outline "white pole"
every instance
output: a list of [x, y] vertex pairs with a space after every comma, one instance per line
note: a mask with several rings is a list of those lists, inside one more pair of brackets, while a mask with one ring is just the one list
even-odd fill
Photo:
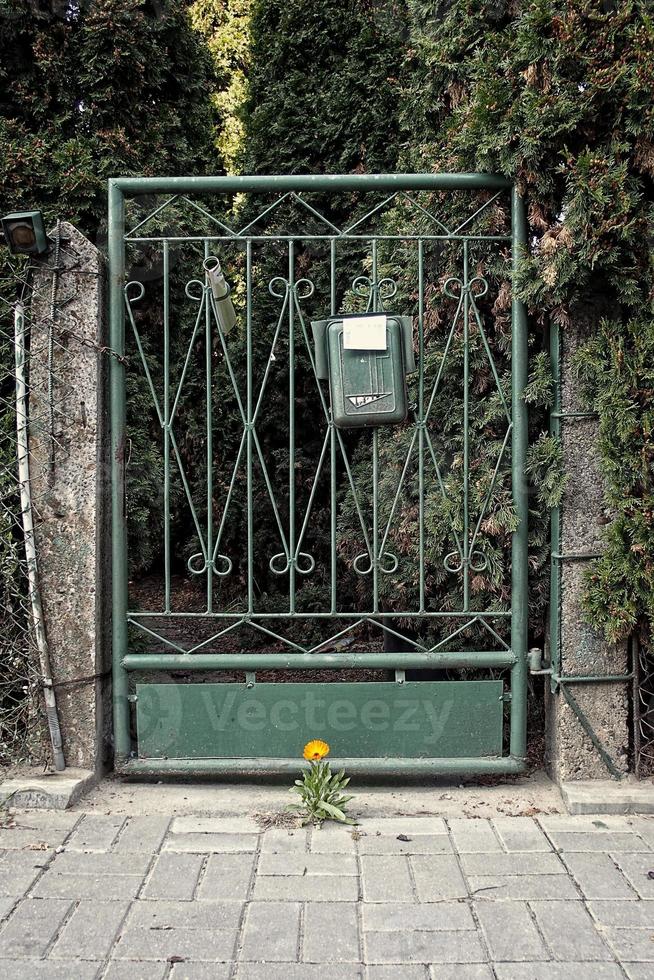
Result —
[[34, 531], [30, 481], [26, 375], [25, 328], [24, 309], [21, 303], [16, 303], [14, 313], [17, 438], [17, 452], [22, 521], [34, 633], [39, 656], [41, 674], [48, 725], [56, 770], [63, 771], [66, 767], [51, 671], [49, 652], [40, 593]]

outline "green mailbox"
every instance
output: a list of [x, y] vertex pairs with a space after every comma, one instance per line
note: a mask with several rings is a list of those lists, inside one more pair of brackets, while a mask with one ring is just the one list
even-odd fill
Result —
[[334, 423], [341, 428], [347, 428], [395, 424], [405, 420], [408, 413], [406, 375], [416, 371], [412, 338], [412, 317], [382, 313], [340, 315], [312, 322], [318, 380], [329, 380]]

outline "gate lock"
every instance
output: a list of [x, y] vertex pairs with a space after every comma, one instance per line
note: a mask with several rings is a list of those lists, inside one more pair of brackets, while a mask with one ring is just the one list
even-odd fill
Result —
[[312, 322], [318, 380], [329, 380], [333, 421], [338, 428], [348, 428], [394, 424], [404, 421], [408, 413], [408, 402], [406, 376], [416, 370], [412, 339], [412, 317], [376, 313], [363, 315], [340, 315]]

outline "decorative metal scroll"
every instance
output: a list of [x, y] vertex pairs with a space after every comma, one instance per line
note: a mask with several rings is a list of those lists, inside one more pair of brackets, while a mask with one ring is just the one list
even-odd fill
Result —
[[[499, 649], [509, 649], [498, 624], [510, 616], [508, 609], [476, 610], [471, 603], [470, 578], [488, 570], [482, 527], [510, 444], [512, 419], [478, 301], [489, 292], [488, 281], [470, 267], [469, 243], [483, 241], [505, 245], [511, 236], [474, 233], [474, 221], [498, 200], [497, 193], [452, 228], [405, 191], [389, 195], [347, 227], [339, 228], [297, 192], [282, 195], [239, 229], [216, 217], [189, 197], [171, 196], [125, 234], [125, 244], [161, 248], [164, 283], [164, 380], [154, 378], [135, 314], [146, 290], [142, 283], [129, 281], [124, 288], [128, 324], [162, 435], [165, 474], [164, 497], [164, 550], [165, 596], [163, 609], [131, 611], [128, 621], [145, 635], [178, 652], [196, 652], [245, 626], [290, 649], [312, 652], [343, 641], [363, 625], [400, 638], [393, 626], [393, 619], [451, 619], [452, 630], [433, 648], [402, 635], [401, 639], [419, 650], [438, 650], [476, 627]], [[369, 250], [370, 273], [351, 277], [350, 295], [368, 311], [383, 312], [398, 295], [398, 282], [390, 276], [379, 276], [379, 241], [390, 239], [413, 243], [418, 257], [419, 279], [413, 286], [419, 361], [417, 401], [413, 409], [405, 453], [386, 515], [381, 521], [377, 504], [380, 432], [373, 430], [369, 436], [373, 465], [372, 500], [366, 499], [356, 481], [350, 445], [332, 422], [328, 396], [317, 376], [306, 305], [317, 291], [315, 280], [295, 276], [295, 246], [298, 241], [324, 241], [329, 245], [332, 304], [338, 247], [343, 242], [365, 243]], [[459, 527], [452, 526], [450, 550], [438, 558], [445, 573], [461, 578], [461, 608], [456, 610], [429, 610], [425, 584], [424, 517], [425, 494], [434, 492], [448, 502], [446, 484], [431, 425], [436, 400], [448, 394], [442, 389], [455, 338], [462, 335], [466, 381], [463, 396], [465, 429], [471, 395], [468, 374], [468, 334], [473, 325], [483, 348], [507, 427], [482, 505], [473, 516], [469, 507], [470, 460], [466, 432], [462, 433], [463, 500]], [[198, 268], [204, 272], [215, 248], [235, 244], [245, 250], [245, 325], [248, 357], [252, 357], [251, 295], [253, 279], [253, 245], [272, 241], [285, 251], [289, 274], [271, 277], [267, 289], [277, 304], [277, 320], [270, 326], [269, 349], [262, 375], [255, 388], [249, 365], [247, 391], [239, 377], [232, 346], [222, 329], [208, 274], [185, 284], [187, 308], [193, 311], [188, 325], [172, 324], [169, 301], [171, 248], [180, 243], [198, 246]], [[201, 488], [208, 511], [204, 520], [179, 444], [176, 424], [185, 385], [189, 380], [195, 348], [202, 343], [207, 351], [217, 351], [225, 367], [230, 396], [243, 431], [218, 503], [214, 501], [215, 486]], [[296, 431], [289, 432], [289, 486], [293, 499], [280, 504], [260, 435], [262, 415], [283, 339], [286, 344], [292, 399], [295, 352], [300, 349], [310, 365], [315, 385], [320, 448], [304, 507], [296, 507], [292, 488]], [[309, 613], [296, 611], [296, 583], [315, 574], [317, 560], [308, 540], [319, 488], [338, 462], [361, 536], [362, 550], [351, 559], [351, 570], [363, 582], [370, 583], [370, 604], [356, 611], [339, 606], [338, 565], [333, 528], [329, 593], [324, 609]], [[247, 586], [241, 609], [224, 608], [215, 602], [214, 584], [233, 577], [237, 555], [227, 553], [225, 533], [238, 491], [239, 474], [245, 471], [250, 482], [255, 464], [270, 507], [278, 550], [259, 558], [277, 579], [288, 578], [288, 609], [257, 609], [253, 583], [255, 570], [250, 538], [244, 544]], [[185, 563], [192, 580], [207, 582], [207, 609], [184, 615], [215, 621], [215, 630], [200, 642], [186, 645], [166, 633], [164, 621], [175, 616], [170, 538], [170, 473], [176, 470], [198, 544]], [[418, 604], [412, 609], [384, 611], [379, 598], [380, 576], [394, 576], [402, 564], [392, 542], [412, 467], [419, 470], [419, 539], [417, 556]], [[446, 297], [454, 309], [435, 376], [428, 380], [424, 371], [426, 287], [432, 296]], [[462, 273], [428, 285], [423, 275], [425, 245], [439, 241], [459, 243], [462, 251]], [[268, 624], [291, 619], [325, 620], [331, 635], [316, 644], [302, 645]], [[318, 226], [312, 233], [266, 233], [264, 225], [288, 203]], [[184, 204], [208, 230], [201, 234], [155, 234], [167, 212]], [[366, 228], [390, 207], [401, 207], [422, 227], [409, 233], [387, 235]], [[183, 329], [189, 339], [177, 382], [171, 380], [168, 350], [173, 329]], [[207, 480], [211, 482], [213, 442], [211, 363], [207, 362]], [[333, 516], [338, 506], [332, 477], [329, 504]]]

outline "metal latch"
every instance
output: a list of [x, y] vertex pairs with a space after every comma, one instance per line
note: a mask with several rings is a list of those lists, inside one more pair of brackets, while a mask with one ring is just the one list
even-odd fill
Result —
[[214, 307], [220, 328], [224, 334], [228, 334], [236, 323], [236, 315], [230, 295], [232, 289], [225, 279], [219, 260], [216, 256], [210, 256], [205, 259], [203, 266], [208, 278], [213, 298]]

